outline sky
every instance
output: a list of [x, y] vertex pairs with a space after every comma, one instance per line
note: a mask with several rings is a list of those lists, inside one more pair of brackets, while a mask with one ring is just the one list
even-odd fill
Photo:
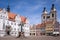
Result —
[[[55, 7], [57, 11], [57, 19], [60, 23], [60, 0], [9, 0], [10, 10], [12, 12], [16, 14], [20, 14], [19, 15], [27, 17], [28, 21], [29, 19], [30, 24], [37, 24], [41, 23], [42, 19], [41, 21], [41, 15], [44, 7], [46, 7], [47, 12], [49, 13], [51, 9], [52, 4], [55, 4]], [[8, 0], [0, 0], [0, 8], [7, 8], [8, 4]]]

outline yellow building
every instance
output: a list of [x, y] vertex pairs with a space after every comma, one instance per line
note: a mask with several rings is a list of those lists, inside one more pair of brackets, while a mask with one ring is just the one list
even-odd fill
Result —
[[51, 35], [52, 35], [52, 34], [54, 30], [54, 25], [53, 21], [49, 21], [47, 22], [46, 23], [46, 29], [45, 27], [46, 34]]

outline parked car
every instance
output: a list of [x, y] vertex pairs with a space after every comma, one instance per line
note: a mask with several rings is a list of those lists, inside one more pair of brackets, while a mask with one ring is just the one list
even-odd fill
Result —
[[60, 33], [58, 32], [53, 32], [53, 36], [59, 36]]

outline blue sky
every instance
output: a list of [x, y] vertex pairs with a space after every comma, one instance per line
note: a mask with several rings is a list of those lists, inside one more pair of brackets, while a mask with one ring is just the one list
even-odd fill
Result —
[[[28, 18], [30, 22], [30, 24], [37, 24], [41, 23], [41, 16], [43, 9], [43, 7], [46, 7], [47, 11], [50, 12], [51, 6], [52, 4], [56, 4], [55, 5], [57, 12], [58, 17], [57, 15], [58, 19], [57, 17], [58, 21], [60, 21], [60, 16], [59, 18], [60, 14], [60, 5], [59, 4], [60, 0], [11, 0], [9, 1], [11, 12], [12, 12], [16, 14], [18, 14], [24, 16]], [[0, 0], [0, 8], [7, 8], [8, 2], [8, 0]]]

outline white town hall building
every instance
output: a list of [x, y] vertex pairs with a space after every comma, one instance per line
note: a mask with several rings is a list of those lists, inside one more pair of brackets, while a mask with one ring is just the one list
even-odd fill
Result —
[[24, 36], [29, 36], [30, 34], [30, 27], [28, 19], [26, 17], [15, 14], [10, 12], [10, 9], [8, 5], [7, 11], [4, 7], [4, 9], [0, 9], [0, 36], [4, 36], [8, 35], [12, 36], [17, 37], [20, 35], [20, 32], [24, 32]]

